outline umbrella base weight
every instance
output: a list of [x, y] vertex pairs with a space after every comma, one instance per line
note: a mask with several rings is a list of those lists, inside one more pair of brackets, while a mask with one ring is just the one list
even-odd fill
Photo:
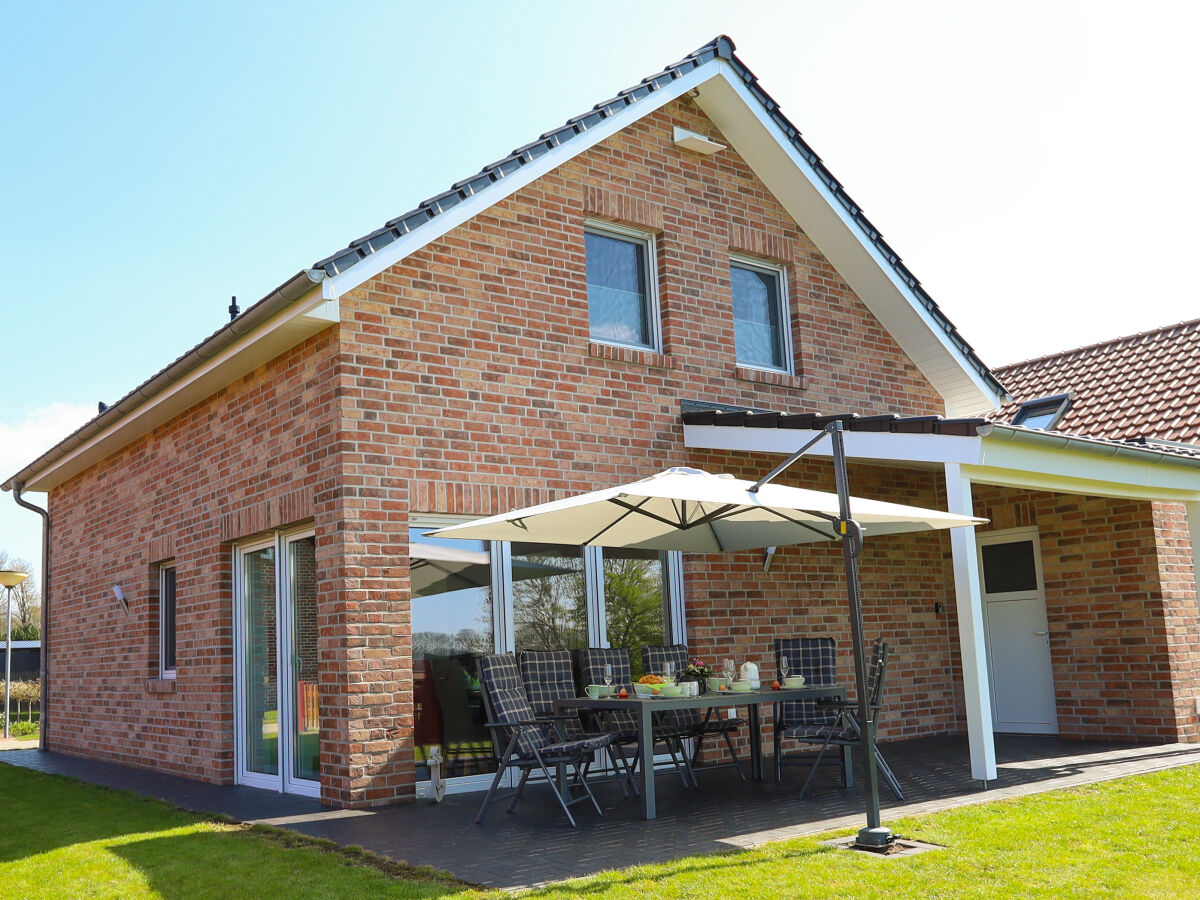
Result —
[[856, 849], [884, 852], [892, 845], [895, 837], [889, 828], [881, 827], [865, 828], [859, 830], [854, 843]]

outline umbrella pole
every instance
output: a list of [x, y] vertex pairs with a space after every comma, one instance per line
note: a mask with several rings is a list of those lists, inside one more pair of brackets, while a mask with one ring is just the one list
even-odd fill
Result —
[[859, 713], [862, 730], [860, 737], [865, 760], [868, 794], [867, 827], [859, 830], [856, 841], [860, 847], [879, 848], [888, 846], [893, 840], [891, 830], [881, 825], [877, 768], [875, 754], [875, 727], [867, 694], [867, 679], [860, 584], [857, 558], [862, 546], [862, 531], [851, 518], [848, 480], [841, 421], [834, 421], [826, 428], [832, 439], [832, 454], [840, 517], [839, 528], [842, 544], [850, 612]]

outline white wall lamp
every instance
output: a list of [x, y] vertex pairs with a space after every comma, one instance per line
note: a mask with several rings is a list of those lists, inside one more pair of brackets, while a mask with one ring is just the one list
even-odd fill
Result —
[[117, 584], [113, 586], [112, 591], [115, 597], [120, 604], [124, 612], [128, 615], [129, 609], [121, 584]]

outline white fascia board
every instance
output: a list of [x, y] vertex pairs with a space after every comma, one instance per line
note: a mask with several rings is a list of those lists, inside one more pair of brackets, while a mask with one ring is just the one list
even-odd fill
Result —
[[[968, 464], [979, 462], [981, 438], [944, 435], [844, 431], [843, 436], [847, 456], [853, 460], [868, 461], [916, 463], [929, 465], [949, 463]], [[807, 429], [754, 428], [702, 425], [684, 425], [684, 445], [689, 448], [722, 450], [779, 455], [791, 455], [819, 432]], [[831, 456], [831, 443], [824, 441], [814, 446], [807, 454], [816, 457]]]
[[111, 427], [99, 433], [39, 472], [23, 490], [45, 492], [116, 452], [197, 403], [311, 336], [330, 327], [338, 321], [339, 303], [325, 300], [318, 286], [314, 286], [308, 295], [292, 304], [283, 312], [244, 336], [161, 392], [147, 398], [140, 406], [121, 418]]
[[738, 153], [750, 165], [802, 229], [941, 394], [949, 416], [973, 414], [986, 407], [999, 408], [1004, 399], [989, 386], [879, 251], [870, 241], [740, 79], [723, 69], [724, 78], [712, 80], [700, 89], [697, 103]]
[[725, 73], [720, 60], [715, 58], [665, 87], [634, 103], [594, 127], [572, 138], [445, 212], [336, 275], [323, 281], [324, 295], [328, 298], [338, 297], [368, 281], [415, 252], [546, 174], [647, 115], [686, 94], [708, 80]]

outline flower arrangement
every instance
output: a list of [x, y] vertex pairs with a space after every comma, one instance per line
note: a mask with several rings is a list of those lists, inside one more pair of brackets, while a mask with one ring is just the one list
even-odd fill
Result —
[[683, 674], [686, 676], [698, 678], [708, 678], [713, 677], [715, 673], [712, 667], [700, 658], [693, 658], [689, 660]]

